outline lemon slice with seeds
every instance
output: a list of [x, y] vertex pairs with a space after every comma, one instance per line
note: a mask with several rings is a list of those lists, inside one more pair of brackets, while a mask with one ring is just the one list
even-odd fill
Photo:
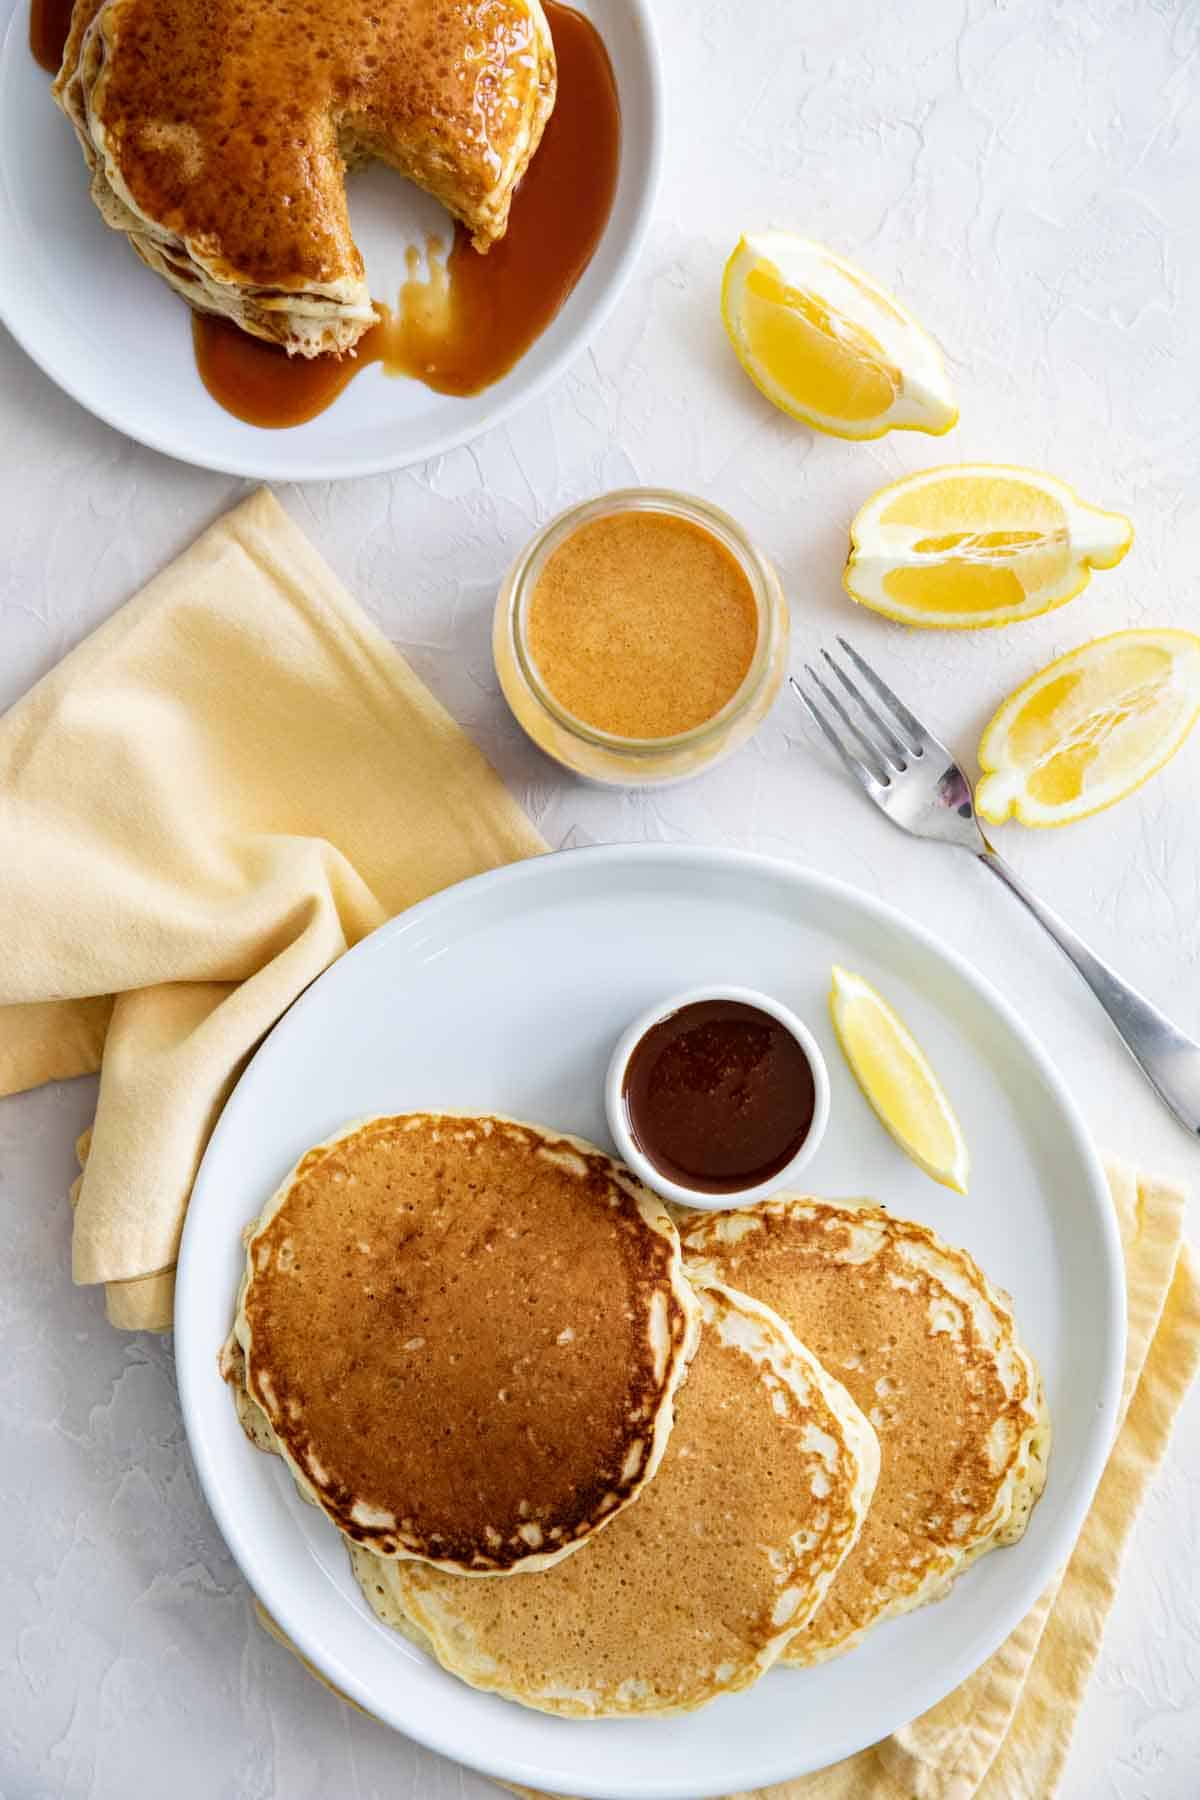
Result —
[[850, 597], [880, 613], [915, 626], [949, 628], [998, 626], [1037, 616], [1071, 599], [1087, 585], [1092, 570], [1111, 568], [1121, 561], [1133, 539], [1132, 525], [1124, 516], [1085, 505], [1066, 483], [1032, 469], [981, 464], [933, 468], [881, 489], [858, 513], [851, 525], [851, 552], [842, 578]]
[[976, 810], [995, 824], [1013, 816], [1026, 825], [1045, 827], [1069, 823], [1115, 803], [1144, 782], [1176, 752], [1200, 715], [1200, 636], [1180, 630], [1129, 630], [1091, 641], [1051, 663], [1010, 695], [984, 730], [978, 754], [984, 774], [976, 790]]
[[876, 438], [893, 429], [913, 429], [941, 435], [954, 425], [958, 416], [939, 350], [913, 317], [867, 276], [822, 246], [779, 231], [743, 237], [726, 266], [722, 292], [722, 318], [740, 363], [762, 392], [785, 412], [822, 431], [850, 439]]
[[967, 1190], [969, 1156], [959, 1123], [940, 1083], [923, 1052], [897, 1014], [866, 979], [835, 965], [832, 971], [830, 1006], [834, 1029], [850, 1067], [865, 1097], [893, 1139], [933, 1180], [964, 1195]]

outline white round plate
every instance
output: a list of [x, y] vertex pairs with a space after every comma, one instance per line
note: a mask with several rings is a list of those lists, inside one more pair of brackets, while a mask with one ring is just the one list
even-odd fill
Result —
[[[177, 1275], [176, 1352], [184, 1419], [207, 1501], [248, 1581], [303, 1654], [335, 1685], [381, 1719], [446, 1755], [534, 1789], [607, 1800], [698, 1800], [785, 1779], [858, 1751], [938, 1701], [1001, 1644], [1069, 1554], [1112, 1440], [1123, 1360], [1124, 1292], [1120, 1245], [1104, 1177], [1074, 1104], [1021, 1019], [975, 972], [895, 912], [845, 886], [789, 864], [727, 851], [635, 845], [558, 853], [471, 880], [399, 916], [343, 958], [299, 999], [255, 1056], [225, 1109], [204, 1160], [189, 1210]], [[808, 1671], [774, 1670], [752, 1690], [685, 1718], [577, 1723], [546, 1716], [464, 1686], [375, 1619], [356, 1589], [338, 1533], [300, 1498], [284, 1466], [245, 1441], [216, 1361], [231, 1320], [242, 1260], [239, 1235], [304, 1149], [356, 1115], [431, 1108], [494, 1111], [549, 1123], [606, 1144], [602, 1078], [624, 1024], [664, 994], [714, 982], [747, 985], [777, 996], [811, 1026], [826, 1054], [832, 1083], [830, 1126], [806, 1177], [814, 1193], [875, 1196], [966, 1246], [1013, 1299], [1019, 1323], [1044, 1372], [1055, 1431], [1048, 1486], [1022, 1542], [980, 1560], [942, 1603], [883, 1625], [851, 1654]], [[865, 974], [895, 1003], [946, 1080], [973, 1155], [970, 1197], [957, 1197], [928, 1181], [892, 1144], [857, 1091], [832, 1034], [826, 1000], [835, 959]]]
[[[35, 63], [28, 47], [28, 0], [17, 0], [0, 55], [0, 319], [43, 370], [80, 404], [134, 439], [185, 462], [259, 479], [302, 481], [371, 474], [424, 460], [478, 436], [546, 388], [595, 335], [632, 270], [651, 216], [662, 156], [662, 91], [649, 0], [574, 0], [601, 32], [613, 63], [622, 111], [621, 160], [613, 211], [593, 259], [556, 319], [506, 376], [476, 397], [441, 396], [414, 380], [388, 378], [377, 364], [363, 371], [323, 415], [286, 431], [257, 429], [225, 412], [210, 396], [197, 375], [187, 308], [102, 221], [89, 197], [85, 166], [71, 126], [50, 98], [50, 77]], [[378, 165], [353, 178], [348, 187], [353, 233], [364, 255], [371, 292], [386, 301], [405, 279], [405, 249], [447, 229], [443, 210], [391, 170]]]

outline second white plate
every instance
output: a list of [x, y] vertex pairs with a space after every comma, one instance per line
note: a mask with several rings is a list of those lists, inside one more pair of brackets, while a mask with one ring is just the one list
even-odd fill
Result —
[[[50, 97], [50, 78], [34, 61], [28, 46], [28, 0], [13, 9], [0, 57], [0, 319], [45, 372], [83, 406], [130, 437], [185, 462], [260, 479], [303, 481], [377, 473], [426, 459], [469, 441], [544, 390], [582, 350], [598, 329], [629, 275], [649, 225], [661, 163], [662, 99], [656, 46], [647, 0], [575, 0], [598, 27], [612, 60], [622, 111], [621, 166], [612, 213], [592, 261], [556, 319], [508, 374], [481, 394], [465, 398], [439, 395], [417, 381], [388, 378], [377, 365], [360, 374], [326, 412], [303, 425], [282, 431], [258, 429], [226, 413], [209, 395], [196, 372], [188, 310], [101, 220], [89, 197], [86, 170], [73, 131]], [[442, 209], [390, 170], [377, 167], [350, 181], [351, 221], [373, 292], [386, 299], [405, 278], [405, 248], [446, 224]]]
[[[827, 1764], [874, 1742], [945, 1696], [1002, 1642], [1069, 1554], [1111, 1443], [1123, 1366], [1124, 1292], [1120, 1245], [1104, 1176], [1073, 1103], [1022, 1021], [978, 975], [900, 915], [851, 889], [790, 865], [731, 852], [637, 845], [550, 855], [467, 882], [409, 911], [340, 960], [288, 1013], [252, 1061], [223, 1114], [196, 1182], [179, 1263], [175, 1349], [184, 1417], [198, 1472], [218, 1524], [251, 1584], [302, 1652], [338, 1687], [383, 1720], [447, 1755], [533, 1789], [613, 1800], [698, 1800], [778, 1781]], [[241, 1263], [239, 1233], [304, 1149], [356, 1115], [425, 1108], [494, 1111], [546, 1122], [607, 1144], [601, 1088], [607, 1059], [624, 1025], [662, 995], [717, 981], [772, 992], [811, 1025], [830, 1064], [830, 1127], [804, 1179], [817, 1194], [871, 1194], [969, 1248], [992, 1280], [1011, 1293], [1020, 1326], [1044, 1373], [1055, 1430], [1049, 1482], [1024, 1539], [969, 1569], [944, 1602], [879, 1627], [854, 1653], [808, 1671], [776, 1670], [750, 1691], [682, 1719], [578, 1722], [547, 1717], [465, 1687], [373, 1617], [354, 1585], [339, 1534], [299, 1497], [283, 1465], [246, 1443], [216, 1363], [230, 1324]], [[938, 1188], [902, 1157], [867, 1108], [834, 1042], [825, 1001], [834, 960], [861, 971], [895, 1003], [945, 1079], [973, 1154], [969, 1198]]]

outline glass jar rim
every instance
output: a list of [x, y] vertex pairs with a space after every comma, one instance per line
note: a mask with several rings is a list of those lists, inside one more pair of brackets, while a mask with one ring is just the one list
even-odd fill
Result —
[[[667, 488], [631, 487], [611, 491], [563, 510], [540, 528], [517, 558], [507, 577], [509, 634], [514, 658], [536, 701], [566, 733], [615, 756], [644, 757], [670, 754], [717, 739], [757, 696], [770, 672], [772, 635], [780, 597], [777, 574], [735, 519], [705, 499]], [[637, 737], [608, 732], [591, 725], [563, 706], [542, 676], [528, 640], [528, 612], [537, 584], [549, 556], [581, 525], [620, 512], [647, 512], [682, 517], [711, 533], [734, 556], [754, 595], [757, 619], [756, 642], [750, 665], [736, 690], [715, 714], [685, 731], [665, 736]]]

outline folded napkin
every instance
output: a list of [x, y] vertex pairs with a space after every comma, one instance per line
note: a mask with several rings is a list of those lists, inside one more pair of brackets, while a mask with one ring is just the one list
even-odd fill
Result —
[[[1177, 1190], [1113, 1164], [1108, 1171], [1127, 1262], [1128, 1344], [1120, 1424], [1104, 1476], [1070, 1561], [995, 1655], [943, 1702], [884, 1741], [826, 1770], [729, 1800], [1052, 1800], [1061, 1776], [1074, 1726], [1117, 1586], [1121, 1560], [1149, 1483], [1165, 1452], [1174, 1418], [1200, 1363], [1200, 1265], [1182, 1239], [1184, 1196]], [[525, 1788], [510, 1789], [524, 1800], [552, 1800]]]
[[545, 848], [484, 759], [350, 598], [273, 496], [264, 491], [237, 506], [0, 719], [0, 1095], [100, 1068], [96, 1123], [83, 1140], [74, 1234], [74, 1279], [107, 1284], [109, 1318], [128, 1329], [170, 1325], [174, 1266], [191, 1183], [216, 1117], [249, 1053], [298, 994], [345, 949], [399, 910], [463, 878]]

